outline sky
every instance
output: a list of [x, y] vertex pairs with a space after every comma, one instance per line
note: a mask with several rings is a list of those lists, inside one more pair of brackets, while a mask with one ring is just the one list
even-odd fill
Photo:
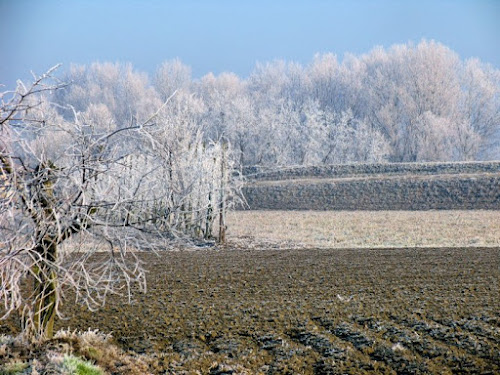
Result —
[[185, 0], [181, 1], [155, 0], [0, 0], [0, 83], [12, 90], [17, 78], [26, 79], [31, 71], [40, 74], [56, 64], [61, 63], [63, 72], [71, 63], [86, 64], [97, 61], [130, 62], [138, 70], [152, 74], [163, 61], [178, 58], [192, 69], [194, 79], [211, 72], [218, 74], [227, 70], [247, 78], [257, 63], [280, 59], [308, 64], [316, 53], [331, 52], [342, 58], [345, 53], [363, 54], [375, 47], [411, 42], [418, 43], [421, 39], [435, 40], [448, 46], [464, 59], [475, 57], [500, 69], [500, 0], [302, 0], [249, 0]]

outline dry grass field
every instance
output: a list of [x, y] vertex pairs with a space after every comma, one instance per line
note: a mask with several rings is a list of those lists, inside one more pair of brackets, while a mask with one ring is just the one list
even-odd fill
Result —
[[428, 247], [500, 247], [500, 211], [474, 210], [476, 211], [235, 211], [228, 214], [228, 235], [232, 243], [239, 246], [286, 248], [397, 248]]

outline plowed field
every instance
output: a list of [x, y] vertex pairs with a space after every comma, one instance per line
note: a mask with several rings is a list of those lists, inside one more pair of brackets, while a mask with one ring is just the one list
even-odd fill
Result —
[[70, 319], [58, 324], [75, 329], [98, 328], [113, 335], [121, 347], [151, 356], [151, 372], [166, 373], [258, 374], [428, 374], [500, 374], [500, 248], [437, 249], [277, 250], [252, 250], [238, 249], [167, 252], [158, 257], [148, 253], [143, 257], [148, 269], [149, 292], [144, 295], [136, 295], [132, 305], [124, 304], [123, 299], [112, 299], [104, 309], [91, 313], [69, 302], [62, 309]]

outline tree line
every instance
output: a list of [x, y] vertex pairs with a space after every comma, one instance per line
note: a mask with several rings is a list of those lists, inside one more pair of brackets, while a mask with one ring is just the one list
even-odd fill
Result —
[[[440, 43], [424, 40], [417, 44], [395, 45], [388, 49], [378, 47], [360, 57], [348, 53], [341, 62], [333, 53], [317, 54], [307, 66], [280, 60], [256, 65], [250, 76], [244, 79], [232, 73], [210, 74], [193, 80], [190, 68], [177, 59], [164, 62], [151, 77], [135, 70], [130, 64], [112, 63], [97, 63], [71, 66], [62, 79], [73, 84], [59, 91], [54, 99], [57, 103], [70, 104], [77, 112], [89, 117], [104, 120], [111, 126], [124, 127], [139, 123], [172, 94], [176, 92], [165, 114], [167, 121], [179, 127], [184, 133], [200, 132], [205, 142], [226, 138], [232, 146], [237, 167], [257, 165], [270, 166], [309, 165], [363, 162], [463, 161], [497, 159], [500, 155], [500, 71], [475, 59], [461, 60], [455, 52]], [[67, 110], [63, 116], [72, 116]]]

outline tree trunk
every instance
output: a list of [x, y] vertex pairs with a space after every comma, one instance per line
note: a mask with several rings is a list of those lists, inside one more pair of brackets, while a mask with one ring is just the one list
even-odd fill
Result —
[[205, 240], [212, 238], [212, 226], [213, 220], [212, 195], [212, 191], [209, 191], [208, 196], [208, 206], [206, 215], [205, 226], [205, 231], [204, 236]]
[[221, 166], [221, 180], [220, 191], [219, 214], [219, 235], [218, 240], [220, 244], [225, 244], [226, 240], [226, 226], [225, 222], [226, 206], [225, 198], [226, 180], [225, 182], [226, 176], [226, 153], [228, 146], [226, 141], [223, 141], [222, 145]]
[[35, 250], [38, 255], [35, 263], [32, 268], [32, 272], [34, 277], [33, 296], [33, 319], [32, 334], [39, 339], [43, 339], [52, 338], [55, 318], [57, 311], [57, 275], [55, 269], [55, 265], [57, 258], [57, 253], [58, 237], [50, 233], [57, 233], [57, 220], [54, 208], [54, 181], [52, 177], [55, 166], [51, 161], [49, 161], [40, 165], [37, 169], [38, 186], [37, 187], [36, 201], [41, 207], [36, 223], [37, 229], [36, 233], [37, 245]]
[[53, 328], [56, 315], [57, 297], [57, 276], [53, 265], [57, 258], [57, 245], [55, 241], [51, 239], [43, 239], [42, 244], [37, 247], [37, 251], [40, 255], [40, 259], [33, 267], [33, 274], [35, 278], [34, 285], [34, 299], [33, 334], [39, 338], [52, 338], [53, 334]]

